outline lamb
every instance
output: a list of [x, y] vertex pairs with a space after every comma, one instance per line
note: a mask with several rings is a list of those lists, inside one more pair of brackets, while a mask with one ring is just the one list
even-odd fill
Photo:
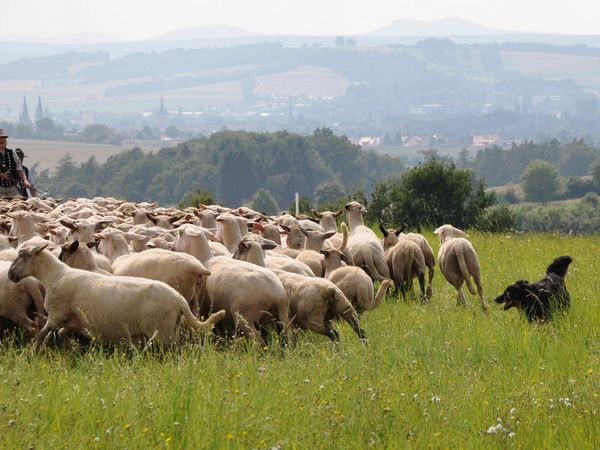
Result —
[[383, 247], [381, 243], [372, 230], [364, 225], [362, 215], [366, 210], [360, 203], [353, 201], [345, 205], [347, 213], [350, 232], [347, 246], [352, 256], [355, 265], [364, 268], [367, 273], [375, 280], [383, 281], [390, 278], [389, 269], [385, 257]]
[[[483, 296], [483, 291], [481, 283], [481, 274], [479, 262], [473, 245], [466, 238], [467, 234], [451, 225], [446, 224], [441, 226], [433, 232], [439, 235], [441, 246], [438, 252], [438, 261], [440, 269], [447, 281], [455, 287], [458, 293], [458, 297], [457, 301], [459, 305], [464, 305], [466, 301], [462, 286], [464, 281], [472, 295], [478, 294], [484, 313], [488, 310], [488, 305]], [[478, 290], [475, 291], [471, 282], [472, 277]]]
[[205, 290], [206, 278], [211, 273], [197, 259], [188, 254], [159, 249], [151, 249], [140, 253], [133, 253], [121, 256], [113, 262], [113, 274], [119, 276], [141, 277], [164, 282], [172, 287], [184, 297], [188, 303], [193, 314], [197, 315], [199, 311], [199, 305]]
[[418, 277], [422, 300], [426, 299], [425, 292], [425, 279], [424, 275], [425, 267], [425, 258], [418, 244], [408, 238], [397, 239], [402, 230], [388, 230], [380, 223], [379, 227], [384, 237], [384, 251], [391, 276], [394, 281], [396, 294], [400, 291], [404, 300], [406, 297], [406, 293], [412, 291], [412, 282], [414, 277]]
[[145, 339], [153, 339], [166, 346], [178, 341], [180, 325], [193, 332], [204, 332], [224, 317], [224, 310], [215, 313], [204, 322], [200, 322], [193, 316], [185, 299], [171, 287], [162, 282], [130, 277], [113, 277], [71, 268], [59, 260], [46, 249], [47, 245], [27, 246], [20, 250], [18, 258], [12, 264], [7, 274], [11, 281], [17, 282], [29, 276], [37, 278], [46, 287], [45, 307], [48, 313], [46, 324], [38, 334], [34, 346], [34, 351], [38, 350], [48, 334], [53, 330], [65, 329], [79, 334], [96, 336], [101, 342], [109, 343], [133, 342]]
[[8, 273], [11, 263], [1, 263], [0, 268], [0, 317], [3, 317], [22, 327], [32, 335], [34, 335], [36, 330], [43, 324], [45, 316], [44, 305], [44, 301], [45, 289], [41, 282], [31, 277], [24, 278], [17, 283], [9, 280]]

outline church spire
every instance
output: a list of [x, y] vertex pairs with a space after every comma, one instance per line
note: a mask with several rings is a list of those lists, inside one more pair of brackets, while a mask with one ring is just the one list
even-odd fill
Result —
[[24, 95], [23, 100], [22, 109], [20, 115], [19, 123], [22, 124], [31, 124], [31, 120], [29, 115], [28, 108], [26, 100], [26, 98]]
[[36, 122], [44, 118], [45, 114], [44, 115], [44, 110], [42, 106], [41, 98], [38, 94], [38, 101], [35, 113], [35, 118]]

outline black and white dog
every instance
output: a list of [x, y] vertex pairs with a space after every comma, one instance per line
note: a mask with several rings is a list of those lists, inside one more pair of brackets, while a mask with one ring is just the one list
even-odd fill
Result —
[[504, 311], [514, 307], [520, 310], [524, 311], [529, 321], [546, 321], [550, 319], [555, 311], [567, 310], [570, 306], [570, 296], [566, 288], [564, 280], [569, 264], [574, 260], [569, 256], [560, 256], [552, 261], [546, 270], [546, 276], [534, 284], [524, 280], [520, 280], [509, 286], [505, 289], [504, 293], [495, 299], [497, 303], [504, 304]]

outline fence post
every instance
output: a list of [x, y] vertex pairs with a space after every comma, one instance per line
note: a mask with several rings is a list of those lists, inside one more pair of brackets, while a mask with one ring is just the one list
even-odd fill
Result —
[[295, 193], [295, 212], [296, 218], [299, 214], [299, 193]]

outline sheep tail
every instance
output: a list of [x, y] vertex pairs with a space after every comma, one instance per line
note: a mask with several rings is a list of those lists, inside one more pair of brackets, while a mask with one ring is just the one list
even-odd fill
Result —
[[347, 225], [343, 222], [342, 221], [341, 228], [343, 236], [342, 242], [338, 249], [340, 252], [344, 252], [346, 248], [347, 243], [348, 239], [348, 229]]
[[412, 271], [415, 258], [414, 246], [408, 246], [404, 254], [405, 263], [404, 272], [404, 282], [409, 286], [412, 276]]
[[469, 291], [472, 295], [476, 295], [477, 293], [471, 281], [471, 277], [467, 267], [464, 255], [464, 250], [462, 246], [456, 246], [456, 255], [460, 271], [462, 276], [465, 280], [467, 287]]
[[391, 284], [391, 282], [388, 278], [381, 283], [381, 284], [374, 298], [374, 300], [372, 304], [368, 306], [367, 310], [372, 310], [380, 306], [383, 301], [388, 290]]
[[225, 310], [221, 310], [215, 313], [210, 315], [204, 322], [200, 321], [194, 316], [189, 308], [186, 302], [186, 308], [182, 308], [183, 318], [184, 322], [187, 327], [195, 331], [207, 331], [211, 329], [214, 325], [224, 318], [226, 313]]

